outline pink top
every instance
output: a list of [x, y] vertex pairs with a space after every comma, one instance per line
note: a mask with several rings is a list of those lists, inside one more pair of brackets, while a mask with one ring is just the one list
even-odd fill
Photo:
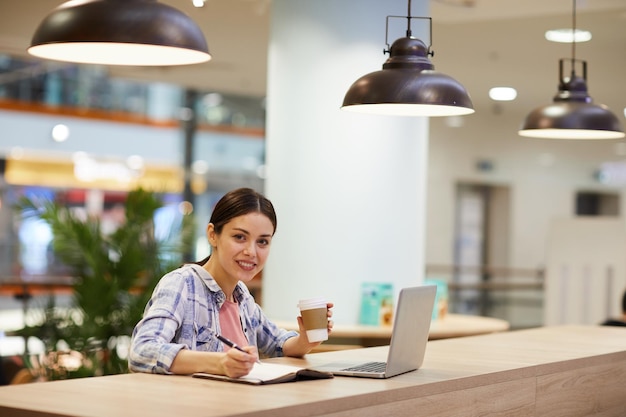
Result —
[[[225, 301], [219, 311], [219, 318], [221, 331], [221, 335], [225, 337], [241, 347], [246, 346], [249, 344], [247, 339], [243, 331], [239, 314], [239, 305], [235, 302]], [[228, 346], [224, 346], [224, 352], [230, 349]]]

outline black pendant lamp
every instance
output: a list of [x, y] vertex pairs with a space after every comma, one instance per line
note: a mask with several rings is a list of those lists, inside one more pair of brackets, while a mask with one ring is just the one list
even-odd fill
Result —
[[[624, 137], [625, 135], [618, 119], [605, 105], [593, 103], [587, 89], [587, 62], [575, 59], [575, 41], [572, 40], [572, 59], [559, 59], [559, 90], [555, 96], [552, 103], [533, 110], [525, 119], [518, 133], [522, 136], [539, 138], [560, 139], [619, 139]], [[568, 60], [571, 64], [571, 72], [569, 77], [563, 77], [563, 66]], [[578, 76], [575, 71], [576, 63], [582, 63], [583, 77]], [[573, 33], [576, 29], [575, 18], [576, 0], [573, 0]]]
[[196, 23], [186, 14], [172, 7], [153, 0], [74, 0], [65, 2], [50, 12], [41, 23], [34, 34], [28, 52], [32, 55], [42, 58], [61, 61], [108, 65], [154, 66], [168, 66], [194, 64], [208, 61], [211, 57], [203, 33]]
[[[411, 19], [428, 19], [432, 38], [432, 23], [430, 18], [411, 17], [411, 1], [408, 0], [408, 16], [387, 16], [386, 41], [387, 48], [383, 53], [389, 53], [389, 57], [383, 65], [383, 70], [370, 73], [360, 78], [352, 84], [344, 98], [342, 110], [373, 114], [409, 116], [454, 116], [474, 113], [473, 105], [468, 93], [462, 85], [451, 77], [436, 71], [428, 56], [433, 54], [424, 42], [411, 36]], [[389, 47], [388, 38], [388, 22], [390, 17], [407, 19], [406, 37], [399, 38]]]

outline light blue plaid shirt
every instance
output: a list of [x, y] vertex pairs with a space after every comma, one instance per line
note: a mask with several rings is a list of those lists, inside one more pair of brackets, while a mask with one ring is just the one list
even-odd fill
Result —
[[[136, 326], [133, 332], [129, 356], [129, 370], [133, 372], [142, 372], [168, 374], [173, 360], [181, 349], [190, 349], [200, 351], [224, 351], [224, 346], [214, 335], [220, 333], [219, 310], [226, 299], [225, 294], [207, 271], [197, 264], [187, 264], [163, 276], [156, 287], [147, 305], [142, 319]], [[256, 346], [260, 354], [269, 357], [283, 356], [282, 346], [287, 339], [296, 336], [297, 332], [280, 329], [266, 317], [244, 284], [240, 281], [232, 294], [239, 305], [239, 312], [244, 333], [250, 345]]]

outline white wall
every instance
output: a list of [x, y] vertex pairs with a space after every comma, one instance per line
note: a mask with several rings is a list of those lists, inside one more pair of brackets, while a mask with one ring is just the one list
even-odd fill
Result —
[[559, 218], [550, 228], [547, 260], [544, 317], [544, 324], [549, 325], [578, 324], [598, 324], [609, 318], [617, 318], [622, 316], [621, 301], [626, 282], [626, 228], [619, 218]]
[[[617, 153], [623, 141], [565, 141], [522, 138], [517, 135], [517, 129], [526, 114], [507, 114], [506, 109], [498, 115], [488, 108], [478, 108], [476, 114], [464, 118], [464, 125], [458, 128], [448, 127], [443, 119], [432, 119], [430, 124], [427, 208], [426, 263], [451, 265], [453, 258], [454, 216], [454, 190], [457, 181], [472, 181], [488, 184], [500, 184], [510, 186], [511, 198], [511, 220], [509, 242], [509, 268], [537, 268], [545, 266], [547, 234], [552, 221], [557, 218], [574, 215], [576, 191], [608, 191], [624, 194], [622, 187], [601, 185], [592, 175], [602, 162], [624, 160], [624, 156]], [[475, 166], [478, 159], [490, 159], [494, 165], [493, 171], [487, 173], [478, 171]], [[626, 211], [626, 200], [622, 199], [621, 212]]]

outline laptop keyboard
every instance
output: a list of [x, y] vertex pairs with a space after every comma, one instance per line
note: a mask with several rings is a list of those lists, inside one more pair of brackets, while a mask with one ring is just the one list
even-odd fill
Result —
[[386, 362], [368, 362], [366, 363], [343, 369], [343, 371], [349, 371], [354, 372], [352, 371], [363, 372], [371, 372], [375, 373], [384, 372], [386, 369]]

